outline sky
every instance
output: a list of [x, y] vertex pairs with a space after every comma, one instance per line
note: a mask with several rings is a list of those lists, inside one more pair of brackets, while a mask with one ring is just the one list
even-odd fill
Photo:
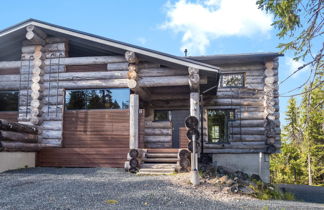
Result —
[[[179, 56], [184, 56], [184, 49], [188, 49], [188, 56], [205, 55], [274, 52], [279, 52], [277, 45], [285, 40], [279, 40], [276, 36], [277, 31], [271, 25], [274, 17], [258, 9], [255, 4], [256, 0], [146, 0], [46, 0], [31, 0], [27, 1], [15, 0], [1, 0], [0, 30], [4, 29], [27, 19], [32, 18], [98, 35]], [[292, 60], [293, 55], [289, 52], [279, 59], [279, 81], [284, 79], [300, 65], [304, 62]], [[302, 71], [281, 85], [279, 90], [282, 95], [301, 84], [308, 75], [307, 71]], [[280, 97], [280, 116], [282, 124], [285, 124], [284, 115], [289, 97]]]

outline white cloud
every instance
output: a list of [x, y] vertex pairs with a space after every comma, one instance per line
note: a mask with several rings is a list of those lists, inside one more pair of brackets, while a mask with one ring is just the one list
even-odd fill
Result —
[[272, 16], [258, 9], [255, 0], [205, 0], [193, 2], [190, 2], [186, 0], [179, 0], [173, 4], [169, 2], [166, 5], [167, 12], [166, 13], [167, 19], [161, 28], [164, 29], [169, 29], [177, 33], [182, 33], [182, 43], [181, 52], [186, 48], [193, 54], [194, 53], [204, 54], [211, 41], [221, 37], [234, 36], [244, 36], [251, 37], [252, 35], [261, 33], [264, 34], [270, 30], [271, 30]]
[[147, 43], [147, 39], [143, 37], [139, 37], [138, 39], [137, 37], [137, 40], [140, 44], [145, 45]]
[[[286, 57], [285, 59], [285, 63], [288, 67], [288, 73], [289, 75], [296, 71], [297, 69], [303, 65], [304, 65], [304, 62], [300, 61], [297, 61], [290, 57]], [[295, 78], [298, 77], [300, 73], [304, 72], [309, 70], [309, 68], [307, 65], [306, 67], [296, 73], [291, 77]]]

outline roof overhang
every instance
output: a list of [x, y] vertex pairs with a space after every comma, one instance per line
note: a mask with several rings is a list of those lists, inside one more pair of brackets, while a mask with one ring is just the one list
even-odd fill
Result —
[[165, 63], [172, 63], [180, 66], [196, 68], [201, 70], [213, 72], [218, 73], [219, 68], [216, 66], [190, 59], [171, 55], [169, 54], [141, 47], [118, 41], [99, 36], [60, 26], [51, 24], [37, 20], [33, 19], [28, 20], [11, 27], [4, 30], [0, 31], [0, 42], [8, 40], [8, 36], [14, 36], [10, 39], [14, 39], [19, 34], [25, 33], [25, 28], [29, 25], [34, 25], [42, 29], [47, 33], [53, 33], [59, 35], [63, 35], [72, 38], [84, 40], [94, 43], [100, 44], [103, 46], [108, 46], [110, 49], [113, 48], [120, 52], [124, 51], [130, 51], [134, 52], [140, 56], [138, 57], [144, 57], [162, 61]]
[[189, 57], [190, 59], [198, 61], [207, 63], [211, 65], [219, 65], [234, 64], [255, 63], [263, 63], [277, 58], [278, 57], [282, 56], [284, 55], [279, 53], [273, 52], [269, 52], [267, 53], [256, 53], [236, 54], [219, 55], [201, 56], [195, 56]]

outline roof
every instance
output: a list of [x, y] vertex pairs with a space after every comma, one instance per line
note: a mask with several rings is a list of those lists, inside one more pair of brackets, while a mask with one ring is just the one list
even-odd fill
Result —
[[201, 62], [207, 63], [211, 65], [222, 65], [227, 64], [244, 63], [248, 63], [263, 62], [267, 61], [272, 60], [280, 56], [283, 56], [283, 54], [273, 52], [269, 52], [267, 53], [255, 53], [237, 54], [217, 55], [201, 56], [197, 56], [187, 57], [190, 59], [195, 60]]
[[49, 35], [54, 36], [59, 36], [71, 40], [71, 48], [76, 50], [74, 51], [86, 52], [91, 50], [99, 55], [107, 55], [112, 52], [118, 53], [120, 54], [126, 51], [133, 51], [141, 58], [161, 61], [166, 64], [175, 64], [184, 67], [191, 67], [213, 72], [218, 72], [219, 68], [216, 66], [191, 59], [172, 55], [165, 53], [145, 48], [96, 35], [72, 29], [52, 24], [34, 19], [30, 19], [0, 31], [0, 60], [5, 57], [13, 59], [20, 58], [21, 44], [25, 37], [26, 32], [25, 27], [29, 25], [34, 25], [40, 28]]

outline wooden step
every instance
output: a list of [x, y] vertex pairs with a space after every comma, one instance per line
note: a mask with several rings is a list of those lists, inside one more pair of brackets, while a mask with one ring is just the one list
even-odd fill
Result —
[[176, 172], [173, 172], [175, 171], [171, 172], [138, 172], [137, 175], [170, 175]]
[[178, 153], [178, 150], [180, 149], [174, 148], [155, 148], [157, 149], [148, 148], [147, 151], [147, 153]]
[[150, 168], [142, 168], [138, 171], [141, 173], [142, 172], [148, 172], [153, 173], [151, 172], [156, 173], [174, 173], [175, 171], [175, 169], [173, 168], [160, 169]]
[[169, 164], [165, 163], [153, 164], [149, 163], [145, 163], [141, 165], [141, 169], [171, 169], [169, 168], [175, 169], [177, 166], [177, 164]]
[[144, 158], [143, 161], [145, 162], [149, 162], [154, 163], [152, 162], [157, 163], [176, 163], [178, 160], [178, 158]]
[[178, 157], [178, 153], [147, 153], [146, 156], [148, 158], [176, 158]]

